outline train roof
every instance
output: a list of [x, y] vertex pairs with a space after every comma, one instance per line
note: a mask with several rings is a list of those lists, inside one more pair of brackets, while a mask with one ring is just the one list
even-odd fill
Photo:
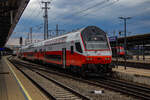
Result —
[[[66, 41], [68, 41], [67, 37], [69, 37], [67, 36], [73, 37], [73, 35], [80, 34], [78, 33], [83, 32], [81, 31], [85, 29], [86, 28], [82, 28], [80, 29], [75, 31], [69, 32], [66, 34], [65, 34], [55, 37], [45, 40], [38, 42], [26, 45], [27, 46], [22, 46], [22, 49], [24, 49], [32, 47], [36, 47], [45, 45], [46, 42], [58, 39], [66, 37]], [[74, 39], [76, 38], [72, 38], [72, 40]]]
[[23, 47], [23, 49], [32, 47], [36, 47], [40, 46], [47, 45], [55, 43], [65, 42], [78, 40], [79, 38], [78, 37], [82, 31], [85, 31], [83, 30], [90, 28], [95, 27], [97, 26], [88, 26], [86, 27], [85, 27], [75, 31], [67, 33], [68, 34], [65, 34], [55, 37], [45, 40], [35, 43], [33, 43]]

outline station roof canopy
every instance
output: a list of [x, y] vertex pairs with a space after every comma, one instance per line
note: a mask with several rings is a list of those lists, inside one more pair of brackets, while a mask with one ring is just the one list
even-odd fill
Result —
[[[148, 34], [142, 34], [138, 35], [130, 36], [127, 37], [127, 44], [128, 46], [137, 45], [150, 44], [150, 33], [146, 33]], [[118, 37], [118, 43], [119, 43], [123, 44], [124, 42], [124, 37], [120, 37], [119, 39]], [[110, 43], [116, 43], [114, 41]]]
[[21, 16], [28, 3], [31, 0], [0, 0], [0, 47], [3, 47], [8, 40], [13, 31]]

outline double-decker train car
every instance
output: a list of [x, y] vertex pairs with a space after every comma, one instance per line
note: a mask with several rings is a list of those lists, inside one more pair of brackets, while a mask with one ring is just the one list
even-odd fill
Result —
[[111, 72], [111, 66], [109, 66], [112, 60], [112, 55], [111, 48], [109, 42], [109, 41], [105, 32], [99, 28], [95, 26], [88, 26], [88, 27], [80, 29], [80, 30], [63, 35], [46, 40], [45, 40], [41, 42], [35, 43], [22, 47], [19, 51], [19, 56], [22, 58], [28, 59], [29, 60], [36, 61], [44, 63], [56, 64], [65, 69], [70, 69], [74, 71], [78, 71], [82, 73], [92, 72], [97, 73], [107, 73]]

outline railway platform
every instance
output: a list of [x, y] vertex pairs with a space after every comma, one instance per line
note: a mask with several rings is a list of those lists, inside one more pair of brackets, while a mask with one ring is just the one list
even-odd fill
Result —
[[7, 57], [2, 57], [0, 60], [0, 100], [48, 100], [48, 98], [35, 86], [20, 72], [7, 60]]
[[138, 76], [138, 75], [141, 76], [150, 77], [150, 70], [146, 69], [140, 69], [129, 67], [127, 67], [125, 71], [124, 66], [118, 66], [118, 68], [115, 68], [112, 70], [125, 73], [130, 74], [134, 74]]
[[130, 67], [126, 67], [126, 68], [125, 70], [124, 66], [120, 66], [113, 68], [114, 76], [114, 77], [118, 77], [117, 78], [133, 82], [140, 83], [148, 85], [150, 85], [150, 70], [148, 69], [136, 68]]
[[[136, 60], [138, 59], [127, 59], [126, 62], [127, 67], [137, 68], [138, 70], [138, 68], [141, 69], [149, 69], [150, 71], [150, 59], [148, 58], [144, 60], [142, 59]], [[113, 58], [112, 61], [115, 65], [124, 66], [125, 62], [125, 60], [120, 58], [119, 59]]]
[[[150, 64], [150, 58], [148, 58], [144, 60], [141, 58], [138, 60], [134, 58], [132, 59], [127, 59], [126, 61], [129, 63], [138, 63], [145, 64], [143, 63]], [[118, 61], [120, 62], [124, 62], [124, 59], [120, 59], [119, 57]], [[115, 62], [118, 60], [115, 58], [111, 59]]]

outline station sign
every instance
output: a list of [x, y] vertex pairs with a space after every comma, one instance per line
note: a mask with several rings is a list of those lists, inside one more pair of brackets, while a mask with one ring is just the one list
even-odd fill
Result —
[[0, 48], [0, 51], [4, 51], [4, 48]]
[[117, 36], [111, 36], [113, 37], [109, 37], [109, 41], [112, 42], [117, 40]]

